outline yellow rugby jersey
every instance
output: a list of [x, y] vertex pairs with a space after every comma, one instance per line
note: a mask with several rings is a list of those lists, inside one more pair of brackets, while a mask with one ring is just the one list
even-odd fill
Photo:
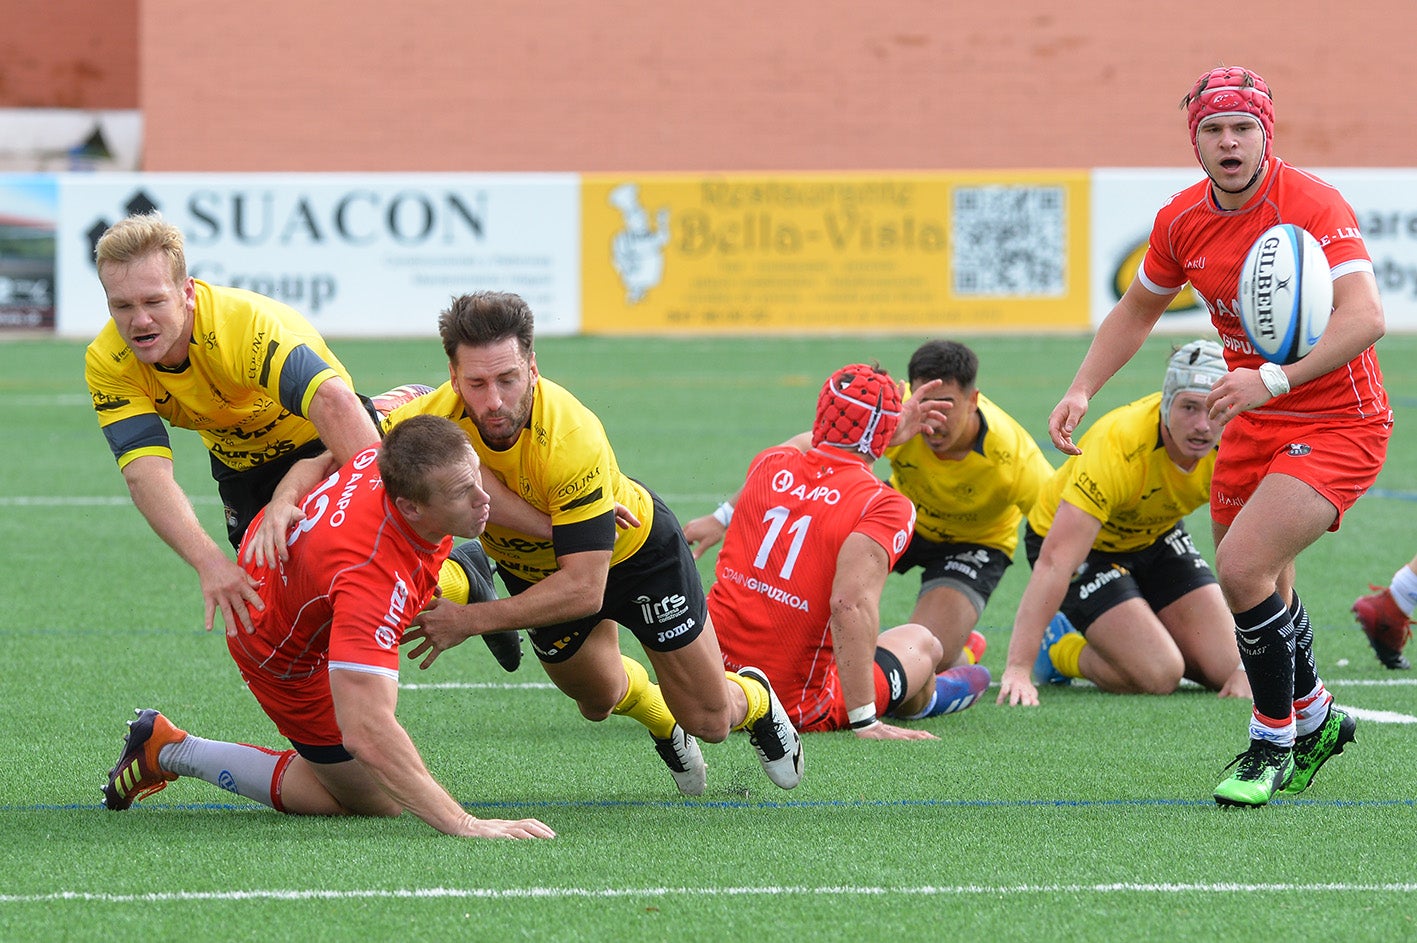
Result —
[[1019, 525], [1054, 470], [1032, 436], [1015, 420], [981, 393], [977, 404], [981, 423], [978, 437], [967, 457], [957, 461], [939, 458], [919, 435], [884, 452], [892, 467], [891, 485], [911, 500], [917, 511], [915, 533], [937, 543], [973, 543], [991, 547], [1012, 555], [1019, 540]]
[[85, 375], [98, 421], [120, 468], [142, 455], [172, 456], [165, 420], [175, 427], [197, 430], [213, 457], [234, 470], [245, 471], [288, 453], [318, 437], [316, 429], [306, 416], [316, 388], [337, 375], [353, 388], [351, 377], [315, 330], [295, 309], [260, 294], [195, 281], [195, 313], [187, 362], [178, 369], [140, 363], [110, 320], [86, 350]]
[[1108, 552], [1132, 552], [1151, 545], [1190, 512], [1207, 503], [1216, 455], [1213, 450], [1186, 473], [1170, 459], [1162, 442], [1160, 428], [1160, 391], [1105, 414], [1077, 441], [1083, 455], [1069, 457], [1042, 490], [1032, 512], [1028, 515], [1031, 528], [1045, 536], [1063, 499], [1103, 523], [1093, 549]]
[[[456, 422], [465, 430], [484, 468], [534, 507], [550, 515], [553, 526], [582, 522], [614, 510], [616, 502], [623, 504], [641, 521], [641, 527], [618, 529], [611, 562], [612, 566], [632, 556], [646, 541], [653, 516], [652, 500], [645, 488], [620, 472], [612, 447], [598, 418], [566, 390], [542, 375], [537, 382], [529, 425], [511, 448], [500, 452], [485, 445], [473, 421], [467, 416], [462, 398], [450, 382], [393, 410], [385, 420], [385, 431], [410, 415], [427, 414], [443, 416]], [[558, 569], [551, 539], [539, 539], [489, 523], [481, 540], [489, 555], [510, 573], [529, 582], [538, 582]]]

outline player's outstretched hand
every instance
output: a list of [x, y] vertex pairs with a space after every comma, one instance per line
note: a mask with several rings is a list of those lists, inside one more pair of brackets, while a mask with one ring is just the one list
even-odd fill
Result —
[[1029, 668], [1006, 667], [1001, 679], [1000, 690], [996, 703], [1002, 705], [1007, 704], [1011, 706], [1035, 706], [1039, 704], [1038, 692], [1031, 679]]
[[711, 514], [690, 520], [683, 527], [684, 535], [696, 560], [701, 558], [707, 550], [720, 542], [726, 532], [726, 527]]
[[938, 740], [938, 737], [926, 730], [898, 727], [878, 721], [877, 723], [853, 731], [859, 739], [886, 740]]
[[526, 839], [530, 838], [547, 839], [556, 837], [556, 833], [548, 826], [536, 819], [529, 818], [520, 820], [478, 819], [469, 815], [466, 825], [467, 830], [458, 834], [462, 837]]
[[1082, 392], [1070, 390], [1054, 408], [1050, 415], [1048, 425], [1050, 438], [1055, 447], [1067, 455], [1078, 455], [1082, 452], [1074, 443], [1072, 435], [1087, 412], [1089, 400]]
[[206, 631], [212, 631], [216, 612], [220, 612], [228, 636], [236, 636], [238, 624], [249, 634], [255, 632], [248, 606], [260, 612], [265, 608], [257, 590], [261, 583], [227, 557], [222, 555], [198, 571], [204, 603], [204, 623]]

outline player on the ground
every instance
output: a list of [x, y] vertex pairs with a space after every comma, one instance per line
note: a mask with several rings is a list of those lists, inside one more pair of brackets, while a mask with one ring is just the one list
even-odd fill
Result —
[[[782, 788], [795, 788], [803, 772], [800, 740], [764, 674], [753, 668], [726, 673], [697, 570], [673, 513], [650, 489], [621, 472], [600, 420], [568, 391], [540, 375], [533, 346], [534, 320], [526, 301], [511, 293], [484, 292], [456, 297], [439, 318], [439, 330], [449, 362], [450, 382], [391, 413], [388, 421], [394, 428], [408, 416], [426, 412], [454, 419], [470, 439], [486, 470], [551, 519], [550, 540], [492, 523], [481, 539], [511, 597], [462, 606], [436, 599], [406, 637], [415, 643], [409, 654], [427, 668], [441, 652], [476, 634], [524, 627], [549, 677], [592, 722], [622, 713], [645, 725], [682, 793], [698, 796], [705, 788], [705, 764], [696, 738], [719, 743], [733, 730], [746, 730], [769, 779]], [[659, 681], [653, 684], [642, 664], [620, 653], [619, 626], [624, 625], [638, 638]], [[628, 509], [643, 525], [616, 530], [616, 503]]]
[[[1019, 540], [1020, 524], [1054, 469], [1030, 433], [977, 388], [978, 356], [958, 341], [927, 341], [914, 352], [907, 368], [913, 399], [919, 398], [920, 431], [884, 452], [892, 470], [891, 485], [911, 500], [917, 512], [914, 537], [893, 570], [901, 574], [920, 567], [920, 591], [910, 620], [925, 625], [940, 639], [948, 664], [957, 664], [962, 653], [979, 660], [971, 649], [983, 609], [1009, 567]], [[944, 420], [929, 418], [941, 412]]]
[[910, 500], [876, 477], [871, 469], [894, 434], [902, 412], [900, 393], [888, 374], [873, 365], [852, 364], [835, 371], [820, 390], [812, 432], [759, 454], [752, 460], [717, 558], [717, 578], [709, 594], [709, 610], [729, 669], [749, 664], [764, 666], [795, 725], [805, 731], [853, 730], [859, 737], [874, 739], [935, 739], [929, 732], [881, 722], [880, 716], [916, 719], [962, 710], [975, 702], [990, 682], [988, 670], [976, 664], [942, 669], [941, 642], [923, 625], [908, 622], [881, 632], [879, 604], [888, 573], [911, 539], [916, 514]]
[[433, 778], [395, 714], [401, 636], [422, 605], [431, 598], [454, 535], [476, 537], [488, 518], [488, 502], [475, 453], [454, 423], [435, 417], [422, 417], [399, 426], [380, 447], [363, 450], [305, 498], [306, 515], [289, 537], [288, 560], [272, 569], [251, 568], [265, 607], [253, 613], [256, 631], [227, 634], [228, 646], [246, 685], [294, 749], [278, 751], [241, 743], [207, 740], [177, 728], [155, 709], [140, 710], [102, 793], [108, 809], [122, 810], [181, 776], [196, 777], [290, 814], [396, 816], [407, 810], [443, 833], [467, 837], [550, 838], [555, 833], [536, 819], [509, 821], [474, 818]]
[[[1207, 401], [1213, 420], [1225, 422], [1211, 492], [1217, 575], [1236, 624], [1239, 649], [1254, 693], [1248, 749], [1237, 758], [1234, 773], [1215, 787], [1218, 804], [1261, 806], [1279, 793], [1306, 789], [1318, 768], [1353, 738], [1354, 718], [1335, 706], [1316, 669], [1308, 615], [1294, 589], [1296, 556], [1326, 532], [1338, 528], [1342, 515], [1374, 482], [1385, 457], [1392, 417], [1374, 345], [1386, 330], [1376, 280], [1352, 209], [1333, 187], [1273, 156], [1274, 111], [1268, 85], [1250, 69], [1216, 68], [1199, 77], [1183, 100], [1196, 156], [1208, 178], [1177, 194], [1158, 212], [1142, 266], [1129, 288], [1101, 325], [1068, 391], [1049, 417], [1050, 435], [1061, 451], [1078, 454], [1072, 438], [1092, 396], [1137, 351], [1172, 299], [1188, 282], [1206, 306], [1222, 341], [1230, 371], [1217, 382]], [[1332, 269], [1334, 307], [1325, 333], [1308, 356], [1288, 366], [1269, 364], [1253, 351], [1237, 317], [1238, 274], [1252, 244], [1268, 227], [1285, 222], [1297, 224], [1319, 238]]]
[[[910, 500], [916, 511], [915, 531], [906, 550], [893, 567], [899, 574], [920, 567], [920, 590], [910, 621], [926, 626], [942, 644], [942, 657], [935, 670], [981, 661], [987, 640], [975, 628], [986, 604], [1012, 560], [1023, 515], [1053, 470], [1034, 439], [1010, 416], [981, 393], [976, 385], [979, 361], [972, 349], [953, 340], [930, 340], [913, 352], [908, 368], [910, 394], [901, 423], [884, 454], [891, 464], [891, 485]], [[722, 538], [735, 503], [726, 500], [715, 512], [685, 523], [685, 534], [698, 557]], [[791, 440], [805, 446], [806, 435]]]
[[1221, 425], [1209, 417], [1205, 399], [1226, 368], [1219, 343], [1198, 339], [1170, 355], [1161, 391], [1111, 411], [1096, 421], [1079, 442], [1081, 454], [1070, 456], [1044, 487], [1029, 514], [1026, 548], [1033, 569], [1014, 623], [999, 703], [1038, 704], [1038, 694], [1031, 681], [1060, 683], [1084, 677], [1109, 693], [1170, 694], [1186, 677], [1225, 696], [1249, 698], [1252, 694], [1239, 660], [1231, 616], [1214, 575], [1184, 527], [1184, 517], [1208, 501]]

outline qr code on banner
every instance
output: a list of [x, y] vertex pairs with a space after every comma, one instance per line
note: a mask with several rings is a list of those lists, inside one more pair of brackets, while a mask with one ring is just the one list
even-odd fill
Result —
[[961, 296], [1062, 296], [1066, 289], [1066, 195], [1063, 187], [996, 186], [959, 187], [953, 191], [952, 264], [954, 294]]

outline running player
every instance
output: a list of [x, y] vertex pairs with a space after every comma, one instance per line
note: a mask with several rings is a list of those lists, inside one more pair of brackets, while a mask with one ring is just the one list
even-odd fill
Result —
[[397, 816], [408, 810], [444, 834], [468, 837], [550, 838], [555, 832], [534, 818], [512, 821], [473, 818], [430, 774], [396, 715], [400, 636], [421, 606], [431, 598], [453, 534], [470, 538], [481, 532], [490, 511], [477, 460], [462, 431], [448, 420], [422, 416], [392, 431], [381, 447], [363, 450], [305, 498], [305, 517], [290, 536], [288, 560], [274, 572], [254, 570], [264, 607], [254, 614], [255, 632], [228, 634], [228, 646], [244, 682], [294, 749], [277, 751], [246, 744], [208, 740], [182, 731], [155, 709], [140, 710], [102, 793], [108, 809], [123, 810], [181, 776], [196, 777], [289, 814]]
[[[1207, 401], [1213, 420], [1225, 423], [1211, 493], [1217, 576], [1235, 621], [1239, 649], [1254, 694], [1248, 746], [1213, 793], [1221, 805], [1260, 806], [1279, 793], [1305, 790], [1319, 767], [1353, 738], [1354, 718], [1335, 706], [1316, 669], [1308, 615], [1294, 589], [1296, 556], [1325, 532], [1338, 529], [1343, 513], [1374, 483], [1385, 456], [1393, 418], [1373, 345], [1386, 330], [1376, 279], [1352, 209], [1333, 187], [1273, 156], [1274, 109], [1268, 85], [1248, 68], [1228, 67], [1203, 73], [1183, 99], [1193, 148], [1207, 178], [1173, 196], [1156, 216], [1147, 252], [1136, 278], [1100, 327], [1069, 389], [1049, 418], [1050, 435], [1058, 449], [1077, 455], [1072, 437], [1092, 395], [1137, 351], [1172, 299], [1188, 282], [1206, 305], [1223, 344], [1230, 371], [1216, 383]], [[1266, 362], [1249, 345], [1236, 313], [1238, 273], [1253, 241], [1268, 227], [1288, 221], [1309, 230], [1323, 246], [1332, 270], [1334, 307], [1326, 331], [1310, 355], [1284, 367]]]

